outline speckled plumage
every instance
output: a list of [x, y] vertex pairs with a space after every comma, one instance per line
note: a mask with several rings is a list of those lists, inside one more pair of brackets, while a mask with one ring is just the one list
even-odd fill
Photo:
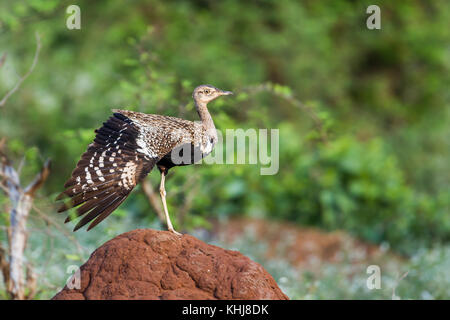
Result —
[[185, 144], [191, 144], [203, 151], [201, 156], [207, 156], [212, 150], [212, 146], [217, 142], [217, 134], [214, 126], [213, 130], [209, 130], [200, 123], [173, 117], [122, 110], [112, 110], [123, 115], [130, 119], [139, 129], [140, 134], [137, 139], [138, 143], [140, 147], [138, 151], [152, 157], [161, 158], [170, 152], [176, 147]]
[[[59, 195], [57, 199], [61, 200], [68, 196], [70, 200], [60, 206], [59, 212], [65, 211], [72, 207], [77, 207], [76, 216], [84, 216], [75, 227], [74, 231], [91, 222], [88, 230], [94, 227], [109, 215], [122, 203], [137, 184], [157, 165], [162, 175], [161, 186], [164, 190], [164, 177], [172, 166], [192, 164], [211, 152], [217, 140], [217, 133], [213, 122], [206, 107], [207, 103], [221, 95], [231, 94], [206, 84], [196, 88], [193, 95], [197, 110], [202, 121], [198, 123], [173, 117], [122, 110], [113, 110], [114, 114], [97, 130], [94, 141], [83, 155], [73, 171], [71, 177], [63, 186], [67, 189]], [[165, 201], [165, 191], [161, 194], [168, 222], [169, 230], [174, 231], [169, 219]], [[181, 162], [173, 160], [178, 156], [182, 155], [187, 149], [191, 154]], [[215, 89], [215, 96], [209, 97], [204, 94]], [[66, 222], [71, 221], [72, 217], [68, 215]]]

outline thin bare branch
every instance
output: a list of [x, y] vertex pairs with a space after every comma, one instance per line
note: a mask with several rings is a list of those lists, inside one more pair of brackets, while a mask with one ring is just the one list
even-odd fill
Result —
[[39, 217], [46, 221], [47, 223], [52, 225], [74, 243], [77, 248], [79, 254], [81, 254], [85, 253], [85, 250], [78, 241], [71, 233], [61, 226], [55, 221], [48, 216], [41, 210], [35, 205], [33, 204], [32, 209], [37, 213], [38, 213]]
[[392, 290], [392, 300], [399, 300], [400, 298], [400, 297], [396, 295], [396, 289], [401, 281], [408, 275], [409, 271], [407, 271], [397, 279], [395, 284]]
[[[36, 66], [39, 58], [39, 55], [41, 47], [41, 43], [39, 34], [36, 31], [35, 35], [36, 39], [36, 49], [33, 61], [31, 66], [27, 72], [23, 75], [12, 89], [8, 92], [6, 94], [0, 102], [0, 107], [3, 107], [12, 94], [13, 94], [19, 89], [21, 85], [29, 76], [32, 73]], [[2, 59], [6, 57], [5, 54], [2, 58]], [[0, 63], [3, 64], [4, 61]]]
[[142, 189], [148, 200], [153, 209], [156, 213], [159, 219], [162, 223], [165, 223], [165, 215], [161, 206], [161, 204], [159, 198], [153, 188], [149, 180], [147, 179], [143, 181], [142, 185]]
[[[4, 151], [6, 144], [6, 139], [4, 136], [0, 141], [0, 156], [3, 158], [4, 158]], [[3, 163], [3, 159], [2, 160]]]
[[6, 60], [7, 54], [5, 53], [1, 56], [0, 61], [0, 68], [3, 66]]
[[7, 230], [9, 242], [9, 257], [8, 261], [9, 269], [8, 281], [6, 282], [6, 290], [12, 299], [23, 299], [27, 298], [26, 293], [27, 288], [32, 296], [36, 284], [33, 270], [28, 265], [27, 276], [29, 278], [24, 279], [24, 267], [27, 263], [25, 258], [24, 253], [28, 238], [28, 232], [26, 226], [29, 215], [33, 204], [35, 192], [40, 188], [47, 178], [49, 174], [50, 161], [47, 160], [42, 170], [24, 191], [21, 187], [19, 176], [17, 172], [10, 162], [4, 150], [5, 143], [3, 139], [0, 143], [0, 172], [6, 183], [7, 192], [11, 203], [11, 208], [9, 212], [10, 224]]
[[0, 189], [2, 189], [6, 195], [7, 196], [9, 196], [9, 191], [7, 187], [0, 181]]
[[51, 162], [49, 158], [45, 163], [41, 171], [36, 177], [33, 182], [32, 182], [25, 188], [24, 192], [28, 195], [32, 197], [33, 197], [36, 191], [41, 187], [48, 177], [48, 176], [50, 172], [50, 166]]
[[4, 280], [4, 281], [6, 284], [9, 280], [9, 266], [7, 257], [8, 253], [6, 249], [0, 244], [0, 269], [2, 273]]
[[31, 263], [27, 263], [26, 268], [26, 276], [25, 280], [26, 286], [28, 292], [26, 293], [25, 298], [26, 299], [30, 300], [34, 298], [37, 292], [37, 275], [34, 270], [33, 266]]
[[21, 161], [19, 163], [17, 170], [19, 174], [20, 175], [25, 164], [26, 160], [25, 157], [26, 159], [25, 154], [23, 157], [22, 155]]
[[178, 219], [181, 226], [183, 226], [185, 221], [186, 214], [189, 212], [192, 207], [193, 201], [195, 198], [198, 192], [199, 186], [198, 181], [198, 177], [193, 175], [191, 175], [188, 179], [186, 183], [185, 182], [183, 190], [189, 190], [186, 193], [183, 206], [179, 209]]

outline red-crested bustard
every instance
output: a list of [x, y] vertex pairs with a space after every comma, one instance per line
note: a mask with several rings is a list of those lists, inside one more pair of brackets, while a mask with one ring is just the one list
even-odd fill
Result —
[[[75, 227], [74, 232], [91, 221], [87, 230], [90, 230], [112, 213], [127, 197], [135, 186], [144, 179], [156, 164], [161, 174], [160, 192], [168, 229], [177, 234], [181, 234], [174, 230], [169, 215], [166, 202], [165, 179], [169, 169], [175, 166], [192, 164], [210, 154], [217, 140], [217, 132], [211, 116], [207, 108], [207, 104], [220, 96], [233, 94], [229, 91], [224, 91], [210, 85], [201, 85], [194, 89], [193, 100], [202, 123], [198, 123], [173, 117], [122, 110], [113, 110], [114, 114], [96, 132], [94, 142], [90, 144], [73, 171], [70, 178], [63, 186], [67, 189], [59, 195], [57, 200], [61, 200], [67, 197], [71, 198], [60, 206], [57, 212], [63, 212], [73, 207], [77, 207], [75, 217], [83, 216]], [[70, 222], [74, 217], [69, 215], [64, 222]]]

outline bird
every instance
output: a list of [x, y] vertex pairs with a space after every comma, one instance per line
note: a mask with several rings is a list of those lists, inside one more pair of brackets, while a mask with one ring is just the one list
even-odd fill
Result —
[[195, 88], [192, 95], [196, 109], [201, 121], [191, 121], [175, 117], [116, 109], [112, 110], [113, 114], [99, 129], [95, 130], [95, 138], [82, 155], [71, 175], [64, 185], [65, 190], [58, 195], [56, 201], [62, 201], [57, 211], [61, 213], [67, 211], [71, 208], [76, 208], [76, 212], [65, 219], [65, 223], [81, 217], [72, 231], [76, 231], [89, 223], [88, 231], [97, 225], [107, 217], [128, 197], [130, 193], [151, 171], [155, 165], [159, 170], [161, 179], [159, 189], [168, 230], [178, 235], [182, 234], [174, 230], [167, 207], [166, 200], [165, 179], [170, 169], [176, 166], [185, 166], [197, 162], [211, 153], [218, 139], [216, 128], [207, 107], [208, 103], [220, 97], [233, 94], [233, 92], [219, 89], [211, 85], [200, 85]]

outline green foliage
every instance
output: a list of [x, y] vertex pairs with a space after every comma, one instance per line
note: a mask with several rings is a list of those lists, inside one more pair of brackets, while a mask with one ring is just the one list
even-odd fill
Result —
[[[448, 30], [450, 7], [448, 1], [373, 2], [329, 1], [174, 1], [140, 0], [124, 4], [120, 1], [80, 1], [82, 30], [68, 30], [65, 23], [66, 9], [71, 1], [35, 0], [31, 1], [1, 1], [0, 6], [0, 55], [7, 53], [5, 63], [0, 69], [0, 99], [29, 68], [35, 51], [34, 32], [41, 34], [42, 46], [37, 67], [0, 111], [0, 137], [7, 137], [9, 150], [16, 167], [23, 162], [21, 178], [25, 184], [35, 175], [46, 158], [52, 158], [52, 174], [38, 197], [46, 212], [57, 221], [64, 220], [54, 211], [53, 200], [98, 128], [115, 107], [197, 120], [190, 93], [199, 83], [209, 83], [236, 93], [234, 97], [212, 103], [210, 109], [218, 129], [265, 128], [280, 130], [280, 171], [274, 176], [260, 176], [261, 165], [198, 165], [172, 170], [167, 180], [168, 204], [177, 229], [208, 228], [208, 218], [235, 215], [267, 217], [330, 229], [344, 229], [364, 239], [378, 243], [387, 242], [396, 250], [413, 254], [419, 244], [428, 247], [450, 241], [450, 180], [448, 135], [450, 116]], [[122, 206], [104, 224], [102, 237], [88, 236], [84, 244], [93, 249], [104, 240], [126, 229], [158, 223], [139, 187]], [[365, 27], [366, 9], [369, 4], [378, 4], [382, 11], [382, 30], [371, 31]], [[0, 194], [0, 224], [7, 224], [8, 198]], [[149, 178], [155, 187], [160, 181], [156, 172]], [[59, 253], [61, 261], [71, 260], [67, 257]]]
[[[350, 136], [343, 136], [312, 152], [301, 143], [288, 146], [292, 150], [302, 150], [299, 152], [281, 153], [283, 159], [287, 160], [287, 169], [293, 174], [264, 185], [263, 193], [274, 195], [265, 199], [271, 215], [299, 222], [301, 224], [320, 225], [329, 229], [340, 229], [349, 230], [361, 237], [374, 242], [388, 241], [393, 246], [398, 248], [402, 245], [409, 249], [407, 244], [419, 239], [430, 243], [438, 238], [447, 240], [449, 227], [450, 216], [443, 214], [448, 206], [444, 192], [435, 200], [428, 195], [417, 192], [408, 185], [395, 155], [389, 152], [385, 142], [379, 139], [361, 142]], [[280, 203], [284, 203], [283, 213], [277, 212]]]
[[[66, 2], [42, 1], [2, 3], [0, 47], [7, 49], [8, 68], [2, 68], [0, 75], [4, 81], [0, 88], [3, 93], [14, 84], [15, 72], [21, 74], [28, 66], [34, 50], [34, 31], [41, 33], [43, 47], [37, 68], [18, 93], [12, 96], [0, 118], [1, 133], [10, 138], [9, 144], [17, 160], [25, 155], [27, 171], [34, 172], [45, 157], [53, 158], [53, 173], [47, 186], [47, 193], [56, 193], [93, 136], [93, 130], [117, 107], [196, 119], [189, 95], [195, 85], [205, 82], [236, 91], [235, 100], [218, 101], [210, 108], [218, 128], [281, 128], [281, 171], [274, 177], [259, 176], [257, 166], [211, 166], [178, 170], [168, 188], [176, 193], [169, 205], [176, 209], [187, 195], [181, 190], [190, 175], [198, 175], [198, 186], [189, 215], [254, 214], [271, 216], [325, 227], [349, 229], [372, 241], [394, 241], [417, 236], [421, 239], [448, 239], [448, 215], [444, 213], [448, 194], [448, 167], [446, 159], [445, 137], [448, 132], [445, 122], [449, 115], [446, 85], [448, 77], [447, 51], [441, 44], [448, 40], [446, 26], [449, 16], [449, 7], [443, 0], [428, 5], [425, 14], [420, 1], [413, 1], [408, 5], [383, 3], [383, 32], [368, 31], [363, 25], [365, 14], [364, 5], [344, 2], [302, 4], [292, 1], [262, 2], [240, 2], [231, 0], [218, 3], [137, 1], [126, 9], [118, 2], [78, 3], [82, 9], [82, 27], [80, 31], [67, 30], [64, 22]], [[433, 236], [427, 236], [422, 224], [431, 227]], [[433, 163], [432, 167], [425, 164], [425, 158]]]

